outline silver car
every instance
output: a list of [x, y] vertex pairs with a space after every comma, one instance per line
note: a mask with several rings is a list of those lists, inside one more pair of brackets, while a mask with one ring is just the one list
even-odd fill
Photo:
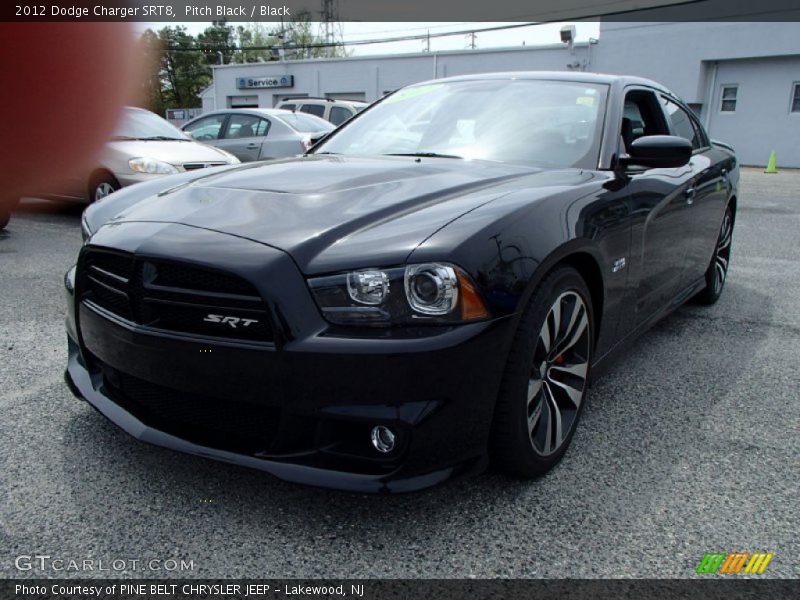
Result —
[[96, 161], [96, 166], [88, 173], [81, 173], [44, 190], [31, 190], [29, 195], [52, 199], [79, 202], [90, 202], [99, 200], [122, 187], [171, 174], [213, 166], [218, 166], [240, 162], [236, 157], [224, 151], [194, 141], [158, 115], [140, 108], [126, 107], [111, 139], [104, 147]]
[[325, 120], [308, 114], [276, 109], [249, 108], [221, 110], [204, 114], [184, 124], [182, 129], [196, 140], [222, 149], [234, 155], [243, 162], [287, 157], [304, 153], [317, 140], [335, 128], [332, 124]]

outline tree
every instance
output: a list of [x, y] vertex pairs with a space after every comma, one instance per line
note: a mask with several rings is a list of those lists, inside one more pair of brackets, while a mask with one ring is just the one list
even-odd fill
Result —
[[[206, 56], [195, 40], [182, 26], [168, 27], [163, 28], [156, 33], [151, 30], [146, 30], [142, 36], [142, 44], [149, 54], [148, 59], [148, 71], [144, 79], [142, 104], [157, 114], [164, 115], [166, 108], [174, 107], [187, 108], [201, 106], [199, 94], [212, 80], [211, 71], [206, 61]], [[159, 86], [156, 93], [156, 81]]]
[[232, 26], [228, 25], [225, 20], [211, 22], [212, 26], [207, 28], [197, 36], [197, 46], [203, 50], [207, 64], [219, 64], [219, 53], [222, 52], [222, 64], [227, 64], [233, 62], [233, 58], [237, 51], [237, 37], [236, 32]]
[[300, 10], [292, 17], [291, 21], [282, 28], [273, 31], [272, 35], [282, 40], [285, 51], [285, 59], [295, 59], [318, 58], [340, 56], [347, 56], [349, 52], [341, 45], [337, 45], [332, 48], [318, 45], [323, 44], [327, 41], [314, 32], [314, 25], [310, 11], [306, 10]]
[[272, 51], [272, 47], [279, 45], [280, 41], [276, 36], [266, 30], [262, 24], [257, 22], [252, 22], [244, 26], [238, 26], [237, 31], [237, 35], [240, 49], [236, 58], [238, 62], [247, 63], [271, 61], [277, 59]]

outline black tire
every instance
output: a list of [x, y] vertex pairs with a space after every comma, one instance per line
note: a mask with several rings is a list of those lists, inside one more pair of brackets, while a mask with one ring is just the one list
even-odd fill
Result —
[[89, 186], [89, 201], [92, 203], [101, 200], [111, 193], [120, 189], [121, 186], [114, 176], [107, 172], [99, 172], [92, 177]]
[[731, 250], [734, 221], [732, 208], [728, 205], [724, 215], [712, 258], [705, 274], [706, 287], [695, 296], [694, 301], [704, 305], [712, 305], [718, 301], [724, 289], [731, 255]]
[[0, 208], [0, 230], [3, 230], [8, 224], [10, 220], [11, 215], [10, 211], [4, 208]]
[[[584, 404], [594, 341], [594, 320], [590, 293], [581, 275], [572, 267], [562, 266], [548, 274], [534, 292], [522, 316], [511, 347], [495, 410], [490, 439], [490, 451], [493, 467], [506, 474], [526, 478], [541, 476], [555, 466], [564, 455], [575, 431]], [[557, 440], [556, 424], [561, 426], [561, 438]], [[560, 318], [557, 329], [555, 317], [557, 305]], [[566, 374], [569, 369], [577, 370], [572, 374]], [[583, 368], [583, 377], [577, 374]], [[574, 338], [573, 345], [566, 346]], [[576, 406], [574, 396], [579, 397]], [[567, 347], [562, 353], [557, 350]], [[540, 383], [537, 393], [537, 379]]]

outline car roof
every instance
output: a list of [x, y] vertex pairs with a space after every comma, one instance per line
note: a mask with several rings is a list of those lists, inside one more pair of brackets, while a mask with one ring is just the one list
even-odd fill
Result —
[[317, 97], [289, 97], [281, 100], [278, 104], [290, 103], [294, 104], [299, 103], [313, 103], [330, 104], [334, 105], [336, 104], [361, 105], [368, 105], [368, 103], [364, 101], [345, 99], [340, 99]]
[[[229, 109], [222, 109], [206, 112], [180, 125], [181, 129], [194, 122], [206, 117], [215, 115], [236, 114], [248, 114], [256, 116], [288, 117], [295, 114], [296, 111], [276, 108], [231, 108]], [[306, 117], [328, 123], [325, 119], [306, 113], [301, 113]], [[286, 124], [291, 127], [290, 123]]]
[[546, 80], [595, 84], [602, 84], [641, 85], [658, 89], [670, 93], [666, 87], [654, 81], [642, 77], [584, 72], [548, 71], [514, 71], [510, 72], [498, 72], [458, 76], [421, 82], [421, 84], [462, 81], [504, 79]]
[[291, 114], [292, 111], [276, 108], [230, 108], [226, 109], [220, 109], [203, 113], [196, 118], [204, 117], [217, 114], [226, 114], [237, 113], [252, 114], [258, 116], [277, 116]]

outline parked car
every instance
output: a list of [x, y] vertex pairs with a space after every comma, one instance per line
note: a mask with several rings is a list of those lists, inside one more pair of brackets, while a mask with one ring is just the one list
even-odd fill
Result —
[[172, 174], [214, 166], [239, 163], [238, 159], [229, 153], [193, 141], [178, 129], [156, 114], [140, 108], [126, 107], [123, 111], [118, 125], [112, 137], [102, 150], [94, 167], [88, 172], [78, 174], [67, 180], [43, 190], [31, 190], [30, 195], [52, 199], [76, 202], [91, 202], [100, 200], [123, 187]]
[[319, 486], [383, 493], [416, 490], [483, 467], [489, 457], [498, 470], [530, 478], [549, 471], [564, 456], [586, 402], [588, 384], [637, 336], [691, 298], [708, 305], [718, 301], [726, 282], [737, 206], [739, 170], [731, 149], [712, 142], [690, 109], [666, 88], [647, 79], [584, 73], [504, 73], [442, 79], [401, 89], [339, 128], [306, 156], [260, 165], [223, 168], [214, 173], [180, 175], [122, 193], [85, 211], [85, 245], [68, 277], [68, 381], [73, 391], [126, 431], [146, 442], [267, 471], [284, 479]]
[[308, 113], [324, 119], [338, 126], [351, 118], [368, 106], [368, 103], [354, 100], [337, 100], [326, 98], [299, 97], [284, 99], [278, 103], [277, 108]]
[[333, 130], [334, 126], [325, 120], [306, 114], [297, 114], [287, 110], [251, 108], [223, 110], [206, 113], [184, 124], [182, 130], [196, 140], [222, 149], [233, 154], [243, 162], [280, 158], [302, 154], [310, 148], [314, 141]]

